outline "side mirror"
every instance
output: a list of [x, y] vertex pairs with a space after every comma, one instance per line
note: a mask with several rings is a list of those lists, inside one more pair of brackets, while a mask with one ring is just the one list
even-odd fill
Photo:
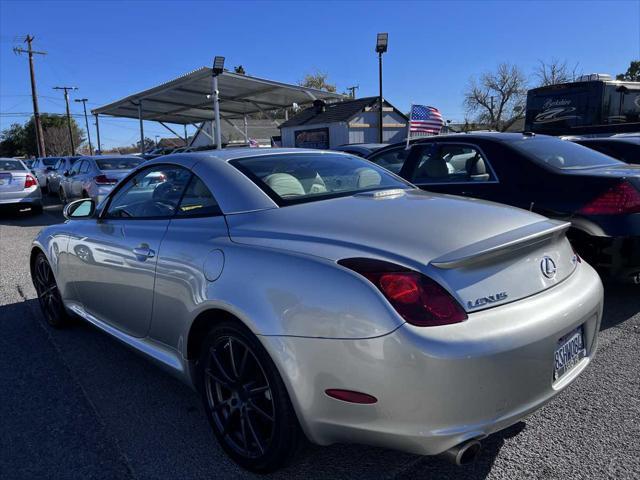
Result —
[[90, 199], [82, 199], [74, 201], [66, 205], [63, 210], [63, 215], [65, 218], [70, 220], [75, 219], [84, 219], [92, 217], [94, 215], [96, 206], [94, 200], [89, 198]]
[[63, 174], [65, 177], [69, 177], [70, 175], [70, 174], [69, 170], [65, 170], [63, 173]]

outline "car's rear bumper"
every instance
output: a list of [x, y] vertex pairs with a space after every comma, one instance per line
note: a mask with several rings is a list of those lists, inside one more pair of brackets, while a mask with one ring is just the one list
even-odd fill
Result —
[[[420, 454], [438, 454], [470, 438], [481, 438], [509, 426], [540, 407], [575, 379], [595, 355], [603, 302], [603, 290], [599, 277], [589, 265], [581, 263], [571, 277], [555, 287], [529, 298], [472, 314], [464, 323], [440, 327], [416, 327], [406, 324], [389, 334], [376, 338], [352, 340], [287, 337], [260, 337], [280, 370], [303, 428], [311, 440], [317, 443], [352, 442], [388, 447]], [[561, 337], [582, 324], [587, 356], [559, 380], [553, 380], [554, 354]], [[374, 396], [379, 400], [373, 405], [352, 404], [331, 398], [324, 393], [329, 388], [358, 391]]]
[[36, 186], [28, 189], [15, 192], [0, 192], [0, 205], [16, 205], [20, 204], [27, 205], [41, 205], [42, 201], [42, 195], [39, 187]]

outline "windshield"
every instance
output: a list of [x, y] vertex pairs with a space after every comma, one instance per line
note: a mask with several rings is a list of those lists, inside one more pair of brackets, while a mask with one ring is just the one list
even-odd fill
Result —
[[96, 162], [100, 170], [129, 170], [134, 168], [141, 164], [145, 159], [131, 158], [107, 158], [105, 159], [96, 159]]
[[304, 153], [269, 155], [234, 160], [229, 162], [246, 175], [280, 205], [284, 205], [349, 195], [363, 191], [396, 188], [411, 188], [411, 185], [394, 176], [389, 172], [367, 161], [355, 156], [326, 153]]
[[569, 141], [561, 140], [554, 138], [530, 138], [511, 142], [508, 144], [532, 158], [537, 162], [560, 170], [583, 169], [600, 167], [625, 165], [623, 163], [613, 158], [596, 151]]
[[21, 162], [20, 161], [12, 160], [0, 160], [0, 171], [24, 171], [25, 169]]
[[48, 157], [40, 159], [45, 166], [53, 166], [61, 159], [58, 157]]

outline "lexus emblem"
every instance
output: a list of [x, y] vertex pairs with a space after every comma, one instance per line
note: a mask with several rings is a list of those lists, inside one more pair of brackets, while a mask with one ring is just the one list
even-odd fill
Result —
[[541, 267], [542, 274], [547, 278], [551, 279], [555, 277], [557, 270], [557, 268], [555, 263], [550, 257], [546, 256], [541, 260], [540, 268]]

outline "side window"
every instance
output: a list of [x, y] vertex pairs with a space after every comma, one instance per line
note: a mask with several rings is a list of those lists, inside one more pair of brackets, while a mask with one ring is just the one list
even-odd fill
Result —
[[83, 174], [88, 172], [89, 170], [89, 162], [85, 160], [86, 161], [82, 161], [80, 166], [79, 173], [81, 173]]
[[106, 218], [163, 218], [173, 216], [184, 191], [191, 178], [191, 172], [181, 167], [166, 165], [158, 165], [144, 169], [128, 180], [115, 194], [110, 203], [106, 214]]
[[410, 151], [403, 146], [398, 148], [386, 151], [370, 157], [369, 160], [384, 168], [394, 173], [398, 174], [407, 158]]
[[418, 157], [415, 170], [410, 178], [413, 182], [419, 184], [479, 182], [496, 181], [488, 162], [477, 148], [469, 145], [440, 144], [438, 149], [429, 146], [425, 146]]
[[83, 160], [82, 162], [78, 162], [75, 164], [73, 166], [70, 171], [70, 176], [76, 175], [79, 171], [80, 166], [85, 162]]
[[220, 215], [221, 211], [218, 204], [212, 194], [203, 181], [194, 175], [189, 183], [178, 208], [176, 215], [180, 217], [214, 215]]
[[57, 171], [62, 167], [64, 163], [64, 159], [61, 159], [57, 161], [53, 168], [56, 172]]

